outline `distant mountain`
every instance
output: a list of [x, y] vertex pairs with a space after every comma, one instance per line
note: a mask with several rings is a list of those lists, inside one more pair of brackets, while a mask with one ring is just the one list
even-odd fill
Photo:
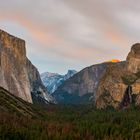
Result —
[[85, 104], [90, 103], [94, 104], [97, 108], [105, 108], [109, 107], [118, 108], [124, 108], [128, 107], [133, 104], [133, 105], [140, 106], [140, 43], [138, 43], [133, 45], [126, 59], [126, 61], [119, 62], [119, 61], [107, 62], [95, 65], [88, 67], [77, 73], [72, 77], [64, 82], [52, 95], [54, 96], [58, 103], [63, 104]]
[[52, 95], [54, 96], [58, 103], [63, 104], [85, 104], [92, 103], [95, 97], [95, 93], [100, 79], [105, 72], [106, 68], [109, 63], [107, 62], [108, 63], [103, 63], [95, 65], [90, 66], [90, 67], [85, 68], [79, 72], [74, 75], [74, 76], [67, 80], [59, 87], [58, 88]]
[[[30, 103], [43, 104], [54, 103], [55, 101], [59, 104], [86, 104], [90, 103], [95, 104], [97, 108], [103, 108], [112, 107], [114, 108], [127, 107], [133, 103], [135, 105], [140, 106], [140, 43], [134, 44], [131, 49], [125, 61], [121, 62], [115, 59], [104, 63], [93, 65], [84, 69], [77, 73], [75, 70], [68, 70], [67, 74], [63, 75], [52, 73], [47, 72], [40, 75], [36, 67], [29, 60], [26, 55], [25, 41], [0, 30], [0, 86], [10, 92], [14, 97], [16, 96]], [[2, 91], [2, 93], [7, 93]], [[9, 96], [10, 98], [13, 96]], [[6, 99], [4, 102], [6, 103]], [[51, 94], [50, 96], [49, 91]], [[5, 98], [6, 97], [2, 95]]]
[[53, 102], [53, 100], [52, 96], [49, 95], [46, 88], [43, 84], [41, 80], [40, 75], [36, 67], [32, 64], [28, 58], [27, 59], [26, 52], [25, 41], [16, 37], [13, 36], [4, 31], [0, 30], [0, 86], [7, 90], [12, 94], [16, 96], [21, 98], [26, 101], [31, 103], [35, 102], [32, 99], [31, 92], [33, 96], [40, 99], [41, 97], [46, 103], [51, 102]]
[[64, 81], [65, 81], [71, 77], [78, 72], [74, 70], [68, 70], [67, 74], [63, 75], [62, 75], [55, 73], [46, 72], [41, 74], [41, 78], [44, 84], [47, 88], [50, 93], [52, 93], [56, 91], [58, 87], [64, 83]]

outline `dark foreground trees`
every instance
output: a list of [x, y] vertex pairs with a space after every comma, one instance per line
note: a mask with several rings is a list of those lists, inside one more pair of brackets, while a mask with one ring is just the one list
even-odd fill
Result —
[[92, 108], [83, 106], [75, 107], [57, 107], [55, 106], [50, 108], [50, 107], [46, 108], [46, 113], [44, 114], [44, 118], [39, 119], [23, 117], [24, 116], [17, 116], [16, 114], [12, 114], [4, 113], [0, 112], [0, 140], [129, 140], [140, 140], [140, 120], [139, 109], [133, 109], [117, 111], [113, 110], [93, 110]]

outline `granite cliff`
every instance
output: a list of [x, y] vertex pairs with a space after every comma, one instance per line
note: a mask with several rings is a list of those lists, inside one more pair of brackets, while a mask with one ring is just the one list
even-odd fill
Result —
[[88, 67], [75, 74], [74, 76], [67, 80], [59, 87], [58, 88], [52, 95], [55, 97], [58, 102], [58, 103], [67, 104], [85, 104], [90, 103], [95, 99], [95, 95], [96, 89], [98, 85], [98, 83], [100, 79], [104, 73], [106, 68], [109, 63], [101, 63], [103, 64], [99, 64]]
[[119, 108], [129, 107], [130, 105], [131, 104], [140, 105], [140, 44], [136, 42], [132, 47], [126, 59], [126, 61], [118, 62], [108, 62], [91, 66], [86, 68], [79, 72], [69, 79], [53, 93], [53, 95], [59, 103], [65, 104], [69, 104], [92, 103], [98, 108], [104, 108], [108, 107]]
[[[96, 94], [96, 104], [97, 108], [105, 108], [109, 106], [111, 106], [115, 108], [119, 108], [123, 103], [121, 102], [125, 101], [124, 96], [125, 98], [128, 93], [126, 93], [130, 87], [131, 91], [132, 89], [131, 94], [133, 102], [135, 105], [139, 105], [140, 103], [140, 44], [138, 43], [133, 45], [130, 52], [129, 53], [125, 62], [119, 64], [119, 63], [109, 65], [105, 73], [101, 79], [98, 86]], [[125, 105], [128, 106], [128, 104]]]
[[39, 73], [35, 66], [27, 59], [26, 54], [25, 41], [9, 34], [4, 31], [0, 30], [0, 86], [4, 88], [14, 95], [19, 97], [26, 101], [31, 103], [33, 102], [32, 100], [31, 93], [33, 93], [33, 95], [39, 96], [47, 100], [48, 101], [52, 100], [51, 96], [49, 96], [46, 89], [42, 83]]
[[59, 103], [66, 104], [81, 104], [94, 103], [97, 108], [102, 108], [111, 107], [118, 108], [127, 107], [131, 104], [134, 104], [140, 106], [140, 44], [138, 43], [133, 45], [126, 59], [126, 61], [113, 63], [112, 62], [108, 62], [91, 66], [84, 69], [77, 73], [73, 76], [64, 82], [53, 94], [54, 98], [51, 95], [49, 95], [46, 88], [43, 84], [39, 73], [37, 69], [28, 59], [26, 55], [25, 41], [21, 39], [15, 37], [1, 30], [0, 31], [0, 86], [7, 90], [11, 93], [21, 98], [26, 101], [31, 103], [35, 101], [36, 102], [42, 102], [46, 103], [50, 102], [54, 102], [54, 99]]

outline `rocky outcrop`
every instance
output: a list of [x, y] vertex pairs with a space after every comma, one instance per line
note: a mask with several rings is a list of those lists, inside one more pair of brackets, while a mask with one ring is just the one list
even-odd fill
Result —
[[[135, 95], [136, 95], [135, 104], [138, 105], [140, 104], [140, 96], [139, 98], [140, 90], [140, 77], [139, 73], [140, 69], [140, 44], [138, 43], [133, 45], [130, 52], [127, 57], [126, 62], [113, 64], [114, 65], [109, 65], [105, 73], [101, 79], [98, 86], [96, 94], [96, 104], [97, 108], [105, 108], [109, 106], [111, 106], [115, 108], [118, 108], [123, 100], [125, 100], [124, 97], [126, 96], [124, 96], [128, 87], [131, 85], [133, 90], [132, 89], [132, 94]], [[113, 99], [106, 102], [106, 99], [110, 99], [109, 98]], [[108, 93], [108, 97], [106, 97], [106, 93]]]
[[40, 78], [39, 74], [37, 70], [31, 63], [27, 58], [26, 55], [25, 41], [21, 39], [15, 37], [1, 30], [0, 31], [0, 86], [4, 88], [13, 94], [19, 97], [28, 102], [32, 103], [31, 91], [32, 92], [36, 93], [38, 91], [42, 92], [43, 90], [43, 96], [41, 97], [45, 97], [48, 94], [40, 79]]
[[[123, 98], [123, 93], [124, 93], [127, 86], [123, 83], [122, 78], [122, 77], [125, 73], [125, 62], [121, 62], [119, 63], [110, 63], [107, 68], [105, 73], [101, 79], [100, 80], [96, 93], [96, 104], [97, 108], [104, 108], [110, 106], [117, 107], [119, 103], [122, 99]], [[120, 94], [121, 92], [122, 94]]]
[[138, 43], [136, 44], [134, 44], [131, 49], [131, 50], [128, 55], [126, 61], [126, 68], [128, 72], [133, 73], [138, 73], [136, 72], [140, 71], [140, 44]]
[[100, 79], [104, 73], [106, 68], [109, 63], [104, 63], [96, 65], [95, 65], [88, 67], [77, 73], [72, 77], [64, 82], [53, 94], [53, 95], [59, 103], [66, 104], [85, 104], [89, 103], [93, 101], [95, 97], [95, 93], [98, 83]]

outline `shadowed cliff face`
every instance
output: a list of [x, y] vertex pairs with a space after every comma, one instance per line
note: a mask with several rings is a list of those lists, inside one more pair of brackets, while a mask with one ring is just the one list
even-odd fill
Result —
[[120, 105], [120, 108], [124, 108], [127, 107], [125, 108], [129, 107], [132, 102], [132, 87], [130, 86], [129, 85], [126, 89], [123, 99]]
[[48, 92], [46, 88], [43, 84], [42, 79], [41, 81], [40, 75], [36, 67], [32, 64], [28, 58], [26, 60], [27, 71], [30, 84], [30, 91], [31, 91], [33, 96], [36, 96], [36, 98], [41, 97], [46, 103], [53, 102], [54, 102], [54, 101], [51, 95], [49, 94], [48, 93]]
[[[127, 57], [126, 62], [123, 62], [121, 65], [116, 63], [114, 66], [110, 65], [107, 69], [105, 73], [101, 79], [98, 86], [96, 94], [96, 104], [97, 108], [105, 108], [108, 106], [112, 106], [116, 108], [120, 106], [120, 105], [123, 100], [125, 101], [124, 97], [123, 99], [126, 90], [129, 85], [131, 85], [133, 90], [132, 89], [132, 94], [135, 94], [136, 96], [135, 104], [138, 105], [140, 104], [140, 78], [139, 74], [140, 68], [140, 44], [138, 43], [133, 45], [130, 52]], [[110, 98], [111, 97], [113, 99], [108, 102], [106, 102], [105, 97], [105, 90], [108, 94]], [[126, 83], [122, 78], [124, 77], [126, 81], [127, 79]], [[129, 75], [129, 79], [128, 78]], [[128, 82], [128, 85], [127, 84]]]
[[39, 91], [43, 93], [39, 94], [44, 98], [47, 94], [48, 95], [47, 91], [43, 85], [38, 71], [37, 70], [27, 58], [26, 56], [25, 41], [15, 37], [1, 30], [0, 31], [0, 86], [4, 88], [13, 94], [23, 99], [24, 100], [32, 103], [31, 92], [33, 92], [35, 93]]

